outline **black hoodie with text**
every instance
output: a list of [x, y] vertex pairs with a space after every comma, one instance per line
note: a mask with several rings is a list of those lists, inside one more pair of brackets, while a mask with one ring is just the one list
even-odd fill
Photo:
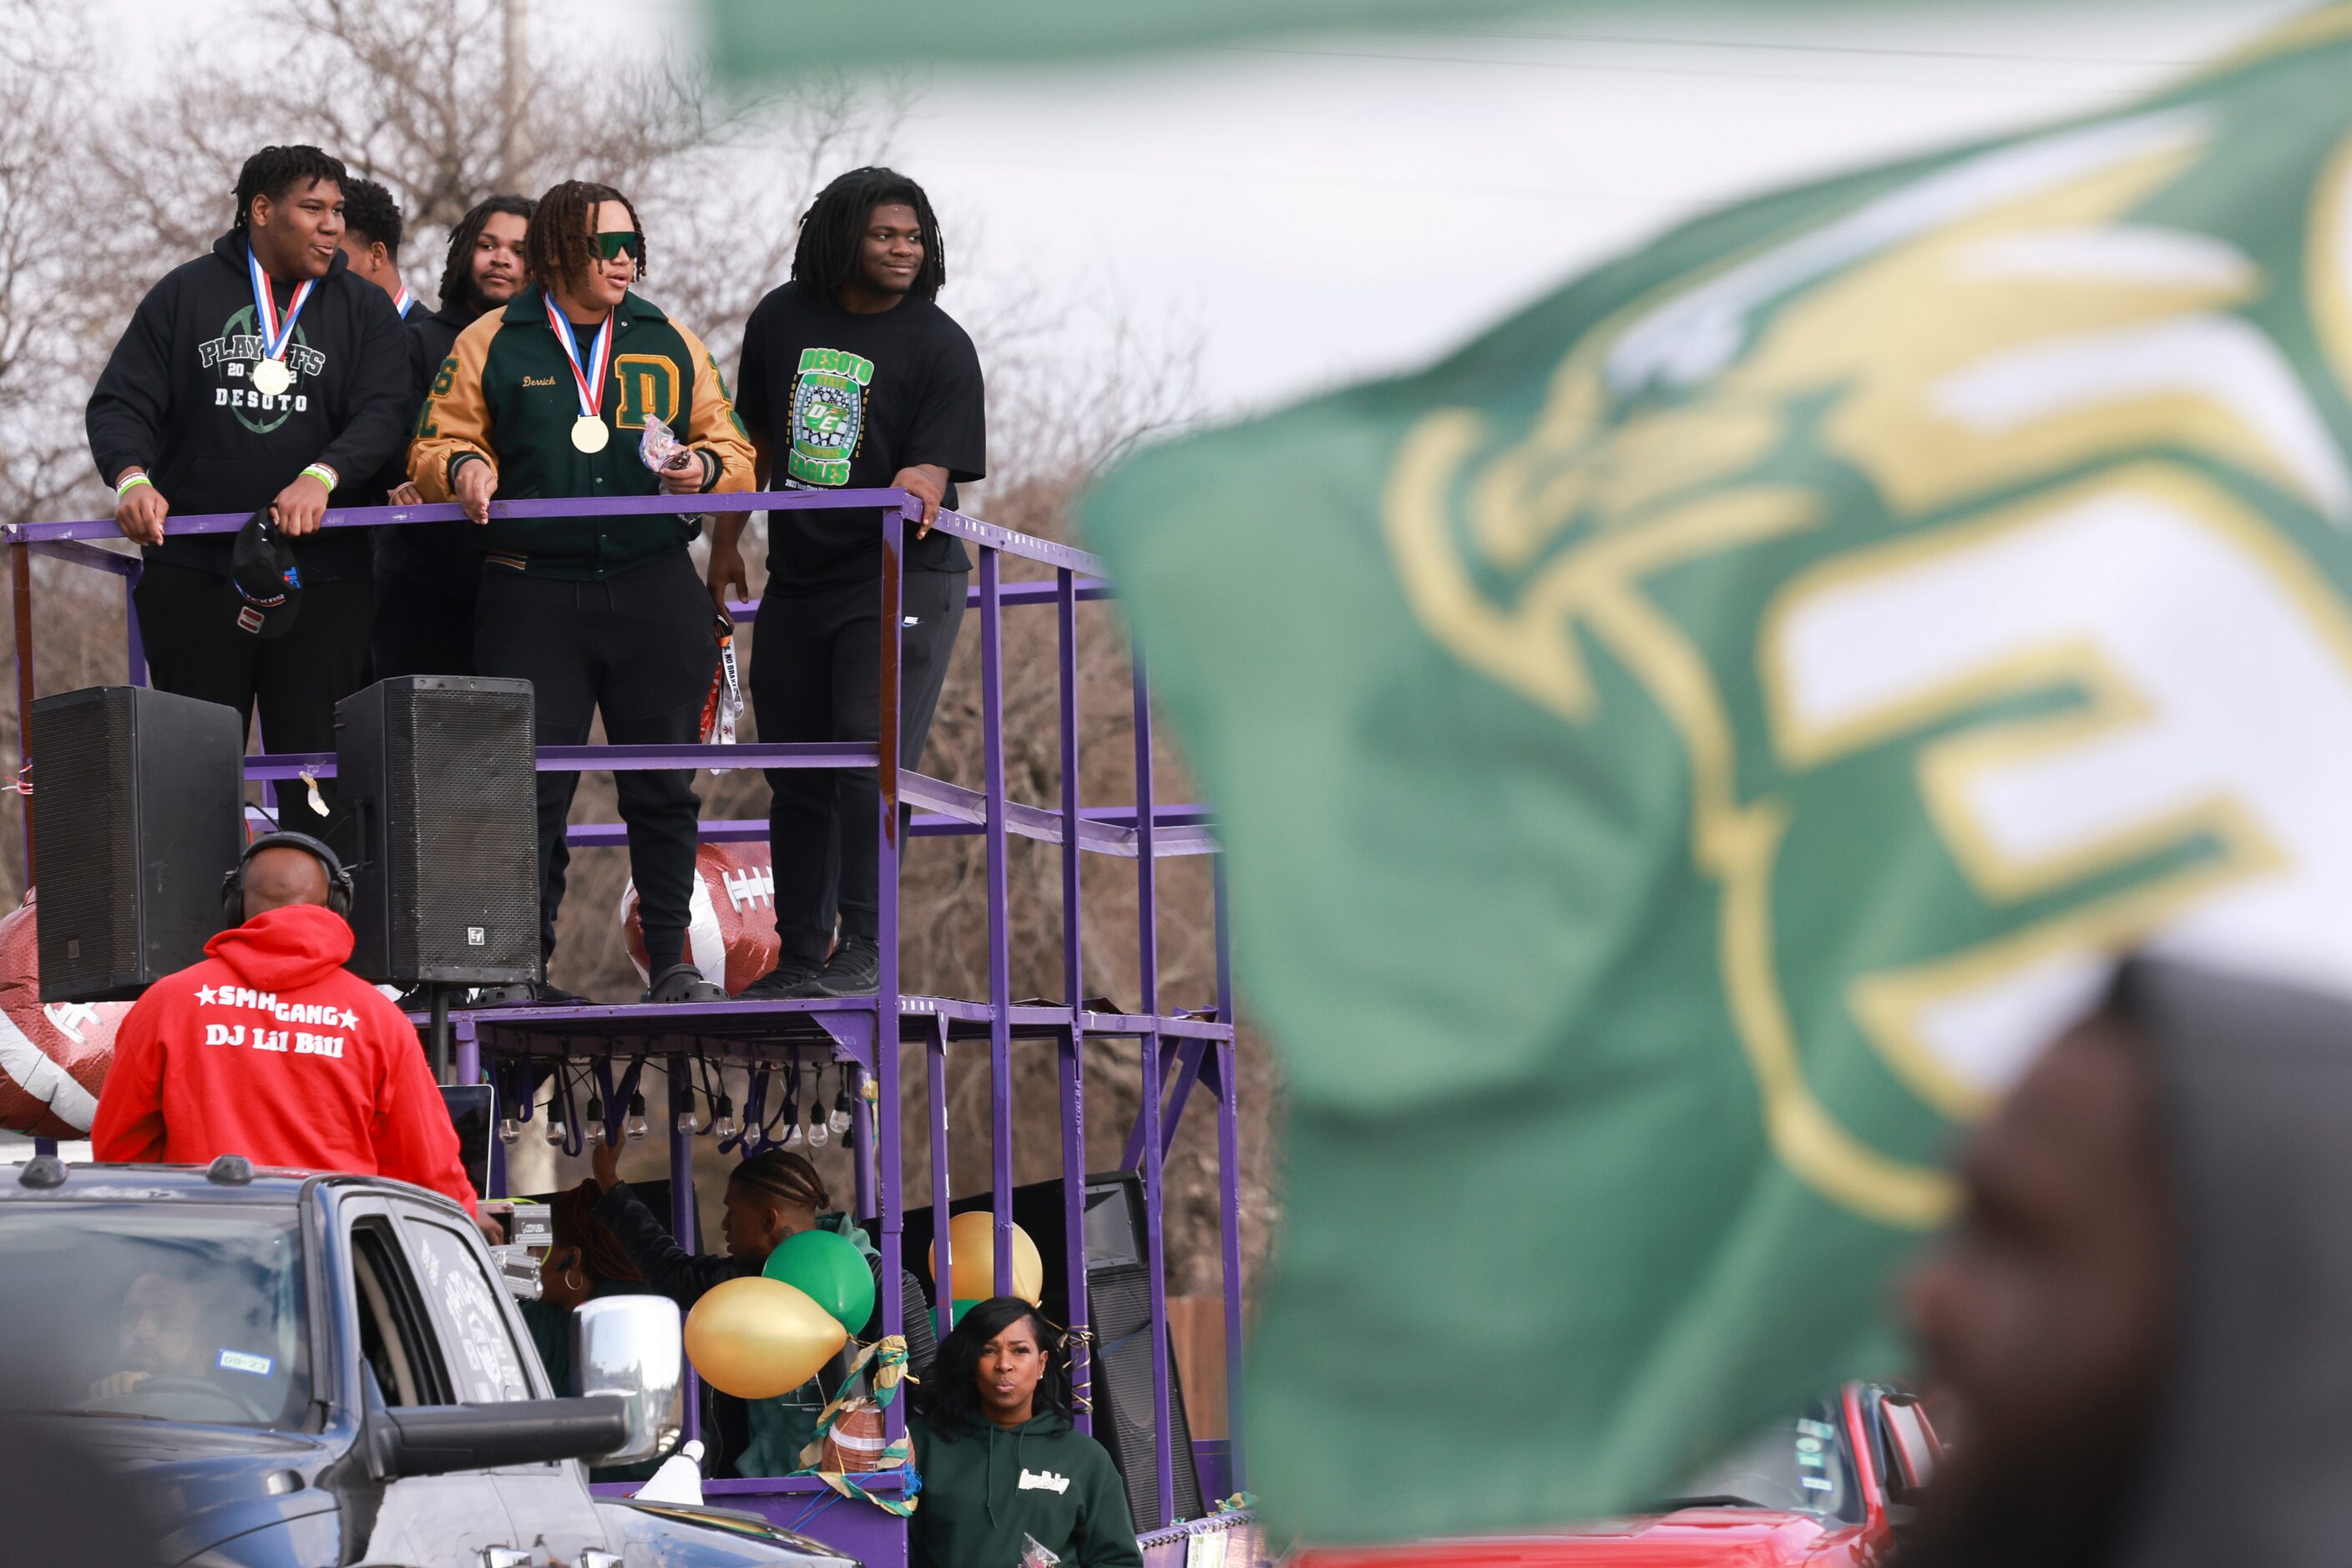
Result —
[[1026, 1540], [1032, 1539], [1059, 1559], [1060, 1568], [1141, 1568], [1141, 1556], [1122, 1483], [1108, 1450], [1092, 1436], [1076, 1432], [1068, 1415], [1048, 1408], [1019, 1426], [932, 1425], [918, 1415], [909, 1422], [922, 1489], [909, 1531], [910, 1568], [1022, 1568]]
[[[404, 447], [412, 418], [410, 349], [399, 317], [383, 289], [350, 273], [340, 251], [304, 304], [284, 359], [294, 378], [286, 394], [270, 397], [254, 390], [249, 373], [263, 353], [243, 231], [231, 230], [208, 253], [173, 269], [145, 294], [97, 382], [85, 413], [90, 449], [102, 479], [110, 489], [125, 468], [143, 467], [174, 515], [254, 512], [268, 503], [310, 463], [325, 463], [356, 493]], [[292, 542], [298, 565], [307, 579], [365, 577], [372, 568], [367, 530], [329, 530]], [[226, 575], [234, 534], [170, 537], [145, 556]], [[277, 308], [285, 310], [293, 288], [277, 284]]]
[[2105, 1568], [2333, 1568], [2352, 1559], [2352, 1003], [2342, 996], [2184, 964], [2140, 960], [2128, 966], [2116, 992], [2121, 1010], [2155, 1037], [2182, 1254], [2172, 1384], [2127, 1512], [2127, 1540]]

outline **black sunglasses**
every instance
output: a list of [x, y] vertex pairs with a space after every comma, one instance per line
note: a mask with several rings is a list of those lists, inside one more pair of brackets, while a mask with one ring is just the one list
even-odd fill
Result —
[[608, 261], [625, 255], [635, 260], [643, 261], [644, 243], [641, 234], [634, 230], [598, 232], [595, 237], [597, 251], [600, 258]]

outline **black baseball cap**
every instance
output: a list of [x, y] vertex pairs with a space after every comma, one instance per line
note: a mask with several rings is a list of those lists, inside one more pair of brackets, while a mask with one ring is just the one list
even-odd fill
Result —
[[301, 586], [291, 546], [279, 532], [267, 507], [262, 508], [238, 531], [233, 549], [227, 595], [236, 627], [266, 639], [282, 637], [292, 627], [299, 609]]

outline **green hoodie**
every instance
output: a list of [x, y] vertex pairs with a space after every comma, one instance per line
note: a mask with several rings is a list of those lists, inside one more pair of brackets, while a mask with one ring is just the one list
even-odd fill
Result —
[[1059, 1556], [1062, 1568], [1140, 1568], [1141, 1556], [1119, 1476], [1107, 1450], [1092, 1437], [1076, 1432], [1068, 1415], [1050, 1409], [1016, 1428], [934, 1428], [919, 1417], [910, 1422], [922, 1485], [910, 1532], [910, 1568], [1020, 1568], [1026, 1536]]

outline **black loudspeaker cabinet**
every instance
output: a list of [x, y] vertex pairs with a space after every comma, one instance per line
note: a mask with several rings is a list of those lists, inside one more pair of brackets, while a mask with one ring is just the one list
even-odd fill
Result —
[[526, 680], [415, 675], [380, 682], [338, 703], [336, 720], [339, 799], [350, 815], [346, 841], [355, 850], [352, 970], [368, 980], [395, 984], [499, 984], [535, 980], [541, 969], [535, 802], [535, 739], [531, 687]]
[[41, 998], [47, 1003], [135, 997], [152, 982], [202, 960], [204, 943], [222, 928], [222, 878], [235, 868], [245, 842], [242, 763], [245, 726], [233, 708], [140, 687], [89, 688], [37, 700], [32, 707], [30, 749], [37, 785], [32, 826]]
[[1094, 1434], [1109, 1450], [1122, 1478], [1131, 1514], [1139, 1530], [1150, 1531], [1160, 1521], [1200, 1519], [1203, 1515], [1199, 1481], [1178, 1366], [1171, 1349], [1168, 1360], [1173, 1510], [1162, 1516], [1154, 1446], [1154, 1402], [1150, 1327], [1149, 1265], [1089, 1266], [1087, 1282], [1090, 1320], [1094, 1333], [1091, 1382], [1095, 1413]]
[[[1153, 1447], [1154, 1412], [1150, 1331], [1150, 1289], [1141, 1177], [1132, 1171], [1095, 1174], [1087, 1177], [1083, 1218], [1090, 1325], [1094, 1331], [1091, 1380], [1096, 1436], [1108, 1448], [1118, 1468], [1137, 1528], [1149, 1531], [1160, 1517], [1157, 1466]], [[1013, 1217], [1038, 1247], [1044, 1262], [1045, 1306], [1059, 1321], [1068, 1322], [1069, 1307], [1063, 1184], [1058, 1180], [1014, 1188]], [[1174, 1520], [1202, 1517], [1201, 1492], [1179, 1371], [1171, 1346], [1169, 1356]], [[937, 1291], [926, 1262], [936, 1229], [932, 1209], [909, 1210], [903, 1218], [902, 1257]], [[983, 1193], [950, 1201], [951, 1214], [992, 1208], [992, 1194]]]

